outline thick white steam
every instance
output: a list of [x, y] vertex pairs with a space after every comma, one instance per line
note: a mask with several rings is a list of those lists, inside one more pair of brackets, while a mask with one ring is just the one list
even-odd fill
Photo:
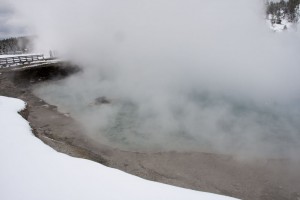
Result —
[[[300, 92], [300, 55], [300, 35], [296, 30], [277, 34], [268, 29], [265, 21], [264, 8], [264, 1], [258, 0], [143, 0], [54, 0], [50, 1], [30, 0], [15, 0], [13, 4], [18, 13], [22, 13], [32, 31], [39, 37], [36, 48], [40, 50], [56, 49], [63, 58], [71, 60], [83, 67], [84, 73], [77, 75], [66, 80], [37, 89], [36, 93], [52, 103], [57, 104], [63, 109], [71, 113], [86, 126], [88, 135], [102, 142], [133, 150], [187, 150], [216, 152], [251, 155], [284, 156], [295, 155], [300, 152], [300, 106], [299, 102]], [[108, 98], [112, 103], [98, 106], [91, 105], [94, 99], [102, 96]], [[26, 9], [26, 5], [32, 5], [34, 9]]]

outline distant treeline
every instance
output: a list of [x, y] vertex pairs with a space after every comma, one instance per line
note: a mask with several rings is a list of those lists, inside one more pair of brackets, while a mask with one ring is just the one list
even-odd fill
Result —
[[298, 12], [299, 8], [300, 0], [290, 0], [286, 1], [282, 0], [279, 2], [275, 2], [269, 1], [267, 4], [267, 15], [271, 14], [275, 23], [280, 23], [283, 18], [287, 19], [290, 22], [297, 22], [299, 19], [299, 14]]
[[11, 38], [0, 40], [0, 54], [21, 53], [23, 53], [30, 52], [32, 49], [32, 37], [18, 37], [16, 38]]

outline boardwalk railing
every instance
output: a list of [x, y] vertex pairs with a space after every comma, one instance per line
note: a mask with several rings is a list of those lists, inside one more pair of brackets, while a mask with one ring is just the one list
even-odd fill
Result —
[[21, 56], [23, 55], [17, 56], [9, 56], [11, 57], [0, 58], [0, 68], [2, 67], [6, 67], [22, 65], [31, 64], [35, 62], [45, 61], [44, 55], [43, 54], [39, 54], [37, 55], [27, 55]]

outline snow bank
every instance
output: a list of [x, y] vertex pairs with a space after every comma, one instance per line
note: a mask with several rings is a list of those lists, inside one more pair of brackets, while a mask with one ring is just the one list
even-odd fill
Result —
[[152, 200], [156, 199], [169, 200], [186, 199], [191, 200], [195, 199], [222, 200], [233, 200], [233, 198], [212, 194], [179, 188], [149, 181], [127, 174], [118, 170], [109, 168], [94, 162], [70, 157], [64, 154], [58, 153], [49, 147], [33, 136], [29, 124], [17, 112], [21, 110], [25, 107], [25, 103], [21, 100], [0, 96], [0, 132], [1, 136], [0, 145], [0, 157], [1, 161], [0, 170], [0, 200], [16, 200], [20, 199], [37, 200], [67, 200], [84, 199], [91, 200], [95, 199], [108, 200], [142, 200]]

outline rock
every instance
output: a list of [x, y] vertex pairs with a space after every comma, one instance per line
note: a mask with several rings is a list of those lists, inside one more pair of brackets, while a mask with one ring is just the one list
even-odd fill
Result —
[[105, 104], [109, 104], [112, 102], [109, 100], [104, 96], [101, 97], [99, 97], [95, 99], [94, 104], [97, 105]]

